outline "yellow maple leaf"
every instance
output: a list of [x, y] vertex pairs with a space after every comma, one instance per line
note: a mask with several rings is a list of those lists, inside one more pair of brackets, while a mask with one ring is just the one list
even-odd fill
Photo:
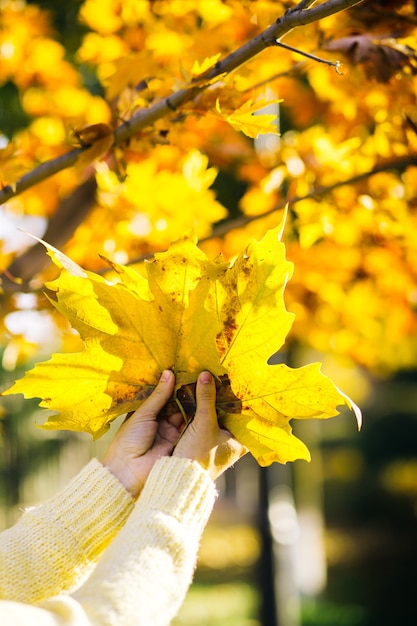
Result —
[[38, 364], [4, 393], [22, 393], [27, 397], [41, 397], [41, 405], [59, 413], [50, 417], [43, 427], [88, 431], [95, 437], [103, 433], [117, 415], [136, 409], [151, 392], [164, 369], [171, 368], [176, 375], [175, 396], [170, 404], [192, 418], [195, 410], [195, 382], [200, 371], [207, 368], [215, 375], [217, 387], [217, 407], [220, 421], [248, 448], [261, 465], [310, 457], [306, 446], [291, 433], [290, 419], [326, 418], [336, 415], [338, 406], [345, 404], [359, 412], [350, 400], [321, 372], [318, 364], [292, 369], [284, 365], [269, 365], [268, 360], [282, 345], [294, 318], [285, 308], [282, 294], [293, 267], [285, 258], [285, 248], [280, 239], [282, 226], [268, 232], [260, 242], [253, 243], [231, 265], [219, 258], [211, 262], [188, 236], [172, 244], [167, 252], [156, 254], [154, 260], [146, 264], [146, 278], [132, 268], [111, 264], [118, 279], [114, 282], [79, 267], [64, 255], [47, 244], [48, 253], [61, 270], [59, 278], [47, 285], [51, 302], [65, 315], [84, 341], [84, 350], [78, 353], [53, 355], [50, 361]]
[[246, 101], [241, 107], [230, 113], [224, 113], [220, 106], [219, 99], [216, 102], [216, 110], [234, 129], [242, 132], [251, 138], [255, 138], [260, 134], [270, 133], [278, 135], [279, 133], [275, 123], [278, 115], [266, 113], [257, 113], [271, 103], [277, 103], [281, 100], [275, 100], [271, 102], [254, 102], [251, 100]]
[[41, 406], [61, 412], [59, 416], [51, 416], [43, 427], [87, 431], [97, 438], [107, 429], [110, 421], [122, 413], [136, 409], [151, 392], [164, 369], [171, 368], [176, 374], [177, 388], [195, 380], [199, 371], [210, 368], [216, 376], [225, 372], [219, 362], [215, 341], [215, 332], [210, 332], [211, 317], [201, 304], [210, 284], [202, 279], [201, 261], [206, 258], [190, 239], [184, 239], [173, 244], [168, 252], [155, 255], [155, 260], [147, 265], [148, 281], [131, 269], [112, 265], [119, 272], [120, 282], [111, 283], [95, 273], [85, 271], [51, 246], [47, 246], [49, 255], [61, 269], [60, 278], [47, 284], [50, 301], [65, 315], [84, 341], [85, 349], [81, 353], [54, 355], [47, 363], [39, 363], [13, 386], [14, 393], [23, 392], [26, 397], [43, 397]]
[[223, 418], [223, 423], [238, 440], [244, 441], [249, 449], [256, 449], [256, 458], [260, 465], [266, 466], [275, 461], [283, 463], [301, 458], [309, 461], [310, 457], [308, 449], [292, 432], [290, 419], [325, 419], [335, 416], [337, 412], [336, 407], [341, 404], [345, 404], [354, 410], [360, 425], [360, 411], [334, 384], [331, 380], [320, 371], [320, 363], [315, 363], [299, 368], [290, 368], [283, 364], [270, 365], [262, 363], [248, 375], [243, 372], [239, 379], [231, 377], [231, 384], [234, 394], [241, 399], [241, 414], [227, 413]]
[[77, 160], [77, 166], [81, 168], [85, 167], [105, 154], [112, 146], [114, 140], [113, 129], [107, 124], [99, 123], [84, 126], [73, 131], [74, 137], [79, 146], [86, 149], [80, 155]]
[[15, 185], [19, 178], [30, 169], [29, 160], [26, 164], [22, 158], [22, 156], [19, 152], [19, 149], [15, 146], [13, 142], [9, 142], [4, 148], [0, 148], [0, 188], [9, 185], [15, 190]]
[[290, 419], [327, 418], [335, 415], [335, 409], [338, 404], [346, 404], [355, 410], [359, 422], [360, 415], [356, 408], [320, 370], [318, 363], [299, 369], [292, 369], [284, 365], [268, 365], [268, 359], [280, 349], [292, 324], [294, 316], [286, 311], [283, 295], [286, 284], [292, 273], [292, 264], [285, 259], [285, 246], [280, 242], [281, 226], [268, 232], [261, 242], [251, 244], [229, 269], [221, 274], [213, 285], [211, 292], [211, 305], [216, 311], [223, 328], [216, 339], [222, 364], [227, 372], [233, 394], [240, 400], [239, 412], [226, 413], [222, 421], [230, 431], [251, 450], [256, 449], [256, 458], [261, 465], [268, 465], [274, 461], [284, 462], [298, 458], [309, 459], [309, 453], [304, 444], [291, 434]]
[[222, 53], [219, 53], [212, 56], [207, 57], [203, 60], [201, 64], [196, 60], [193, 65], [191, 71], [192, 76], [197, 76], [203, 73], [217, 63]]

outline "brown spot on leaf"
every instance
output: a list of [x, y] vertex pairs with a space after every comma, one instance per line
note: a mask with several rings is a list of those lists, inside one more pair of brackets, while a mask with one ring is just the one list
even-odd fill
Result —
[[216, 406], [219, 412], [240, 414], [242, 410], [242, 402], [233, 392], [231, 387], [229, 377], [226, 375], [222, 375], [216, 382]]
[[154, 389], [157, 383], [157, 379], [153, 385], [150, 381], [139, 380], [134, 383], [125, 383], [114, 381], [109, 381], [105, 392], [112, 398], [112, 406], [117, 408], [118, 413], [120, 414], [133, 408], [137, 408], [142, 402], [148, 398]]
[[217, 334], [216, 338], [218, 343], [223, 343], [223, 339], [226, 341], [226, 345], [230, 345], [232, 341], [238, 327], [237, 323], [231, 312], [223, 322], [223, 330]]
[[243, 274], [247, 277], [250, 275], [251, 271], [251, 267], [249, 267], [247, 263], [243, 264], [242, 265], [241, 270]]

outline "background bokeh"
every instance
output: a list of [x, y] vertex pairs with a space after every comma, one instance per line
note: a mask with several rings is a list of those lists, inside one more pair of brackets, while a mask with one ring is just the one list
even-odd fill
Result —
[[[330, 420], [293, 423], [294, 431], [310, 448], [313, 460], [261, 469], [248, 455], [218, 483], [220, 496], [202, 542], [195, 580], [174, 626], [411, 626], [417, 623], [416, 576], [417, 548], [417, 155], [417, 7], [413, 0], [364, 1], [358, 8], [293, 31], [287, 43], [333, 62], [343, 59], [344, 73], [276, 46], [245, 65], [228, 92], [209, 90], [193, 111], [162, 121], [96, 168], [70, 168], [0, 206], [0, 267], [2, 274], [0, 310], [0, 391], [53, 351], [77, 350], [80, 341], [42, 296], [41, 285], [52, 276], [43, 252], [30, 245], [18, 227], [42, 237], [46, 229], [51, 241], [82, 266], [103, 271], [101, 254], [123, 264], [159, 251], [193, 224], [209, 257], [222, 252], [229, 259], [280, 222], [286, 200], [291, 200], [283, 239], [295, 270], [284, 300], [296, 318], [281, 359], [296, 367], [315, 361], [363, 410], [363, 429], [359, 432], [349, 410]], [[291, 0], [108, 2], [101, 0], [0, 0], [0, 182], [3, 189], [39, 164], [72, 148], [75, 128], [94, 123], [116, 124], [185, 83], [194, 63], [219, 52], [227, 55], [297, 3]], [[13, 525], [23, 510], [56, 493], [94, 455], [101, 457], [117, 425], [95, 443], [85, 434], [37, 429], [46, 418], [35, 402], [12, 396], [0, 398], [0, 529]], [[217, 94], [236, 109], [235, 91], [275, 102], [268, 111], [278, 115], [279, 135], [264, 135], [253, 141], [214, 116]]]

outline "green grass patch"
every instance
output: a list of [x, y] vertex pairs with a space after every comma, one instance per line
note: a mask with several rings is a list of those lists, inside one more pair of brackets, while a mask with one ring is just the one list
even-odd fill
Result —
[[221, 626], [261, 626], [258, 617], [258, 594], [255, 588], [246, 583], [230, 583], [207, 585], [195, 582], [190, 589], [185, 601], [177, 618], [172, 622], [172, 626]]

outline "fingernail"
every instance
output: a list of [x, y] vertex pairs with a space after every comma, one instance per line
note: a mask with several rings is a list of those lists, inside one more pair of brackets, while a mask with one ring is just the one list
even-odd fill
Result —
[[207, 384], [211, 383], [212, 379], [212, 374], [211, 376], [210, 372], [205, 371], [200, 374], [200, 378], [199, 379], [202, 384]]
[[164, 370], [160, 379], [161, 382], [165, 382], [169, 380], [171, 374], [170, 370]]

